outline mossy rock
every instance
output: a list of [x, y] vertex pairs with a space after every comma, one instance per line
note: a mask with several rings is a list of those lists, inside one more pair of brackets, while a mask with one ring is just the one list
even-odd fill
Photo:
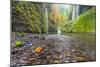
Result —
[[16, 41], [15, 44], [17, 46], [23, 46], [25, 43], [22, 41]]
[[72, 25], [71, 30], [73, 32], [95, 32], [95, 28], [96, 20], [96, 12], [95, 8], [92, 8], [88, 10], [79, 16], [77, 18]]

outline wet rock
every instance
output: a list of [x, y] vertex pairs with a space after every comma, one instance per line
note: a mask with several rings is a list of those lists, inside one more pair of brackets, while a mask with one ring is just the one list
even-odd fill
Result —
[[87, 58], [85, 57], [79, 56], [81, 57], [75, 57], [75, 59], [79, 62], [83, 61], [87, 61]]
[[[75, 39], [72, 39], [68, 37], [63, 36], [51, 35], [46, 37], [46, 39], [44, 38], [42, 39], [39, 35], [35, 35], [38, 36], [38, 37], [31, 39], [32, 35], [31, 33], [31, 35], [27, 34], [25, 34], [24, 37], [14, 37], [17, 38], [12, 41], [15, 42], [15, 41], [20, 39], [21, 40], [26, 43], [25, 44], [25, 45], [21, 47], [17, 47], [14, 42], [13, 44], [12, 42], [11, 49], [12, 56], [11, 59], [12, 59], [11, 64], [14, 65], [25, 65], [40, 64], [44, 64], [59, 63], [67, 63], [72, 62], [87, 61], [95, 60], [95, 55], [94, 57], [95, 53], [95, 48], [93, 48], [91, 49], [89, 45], [84, 43], [83, 41], [82, 44], [86, 44], [84, 46], [80, 44], [80, 42]], [[36, 53], [38, 50], [34, 51], [36, 50], [34, 49], [38, 47], [42, 47], [43, 49], [44, 50], [39, 49], [39, 52], [40, 53]], [[37, 38], [39, 37], [39, 39]], [[80, 47], [82, 48], [79, 48]], [[91, 51], [93, 52], [90, 52]]]
[[57, 64], [63, 62], [60, 60], [55, 60], [53, 63]]

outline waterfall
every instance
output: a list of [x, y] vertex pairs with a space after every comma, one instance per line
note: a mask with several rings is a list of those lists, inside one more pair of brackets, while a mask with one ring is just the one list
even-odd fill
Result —
[[48, 33], [48, 8], [47, 8], [45, 3], [43, 3], [44, 11], [44, 12], [46, 19], [46, 25], [47, 35]]
[[76, 19], [75, 18], [75, 6], [73, 6], [72, 9], [72, 20]]
[[61, 34], [61, 30], [59, 28], [57, 30], [59, 36]]
[[76, 17], [79, 16], [79, 6], [77, 5], [75, 10], [76, 14], [75, 13]]
[[74, 20], [78, 15], [79, 17], [79, 6], [78, 5], [76, 6], [72, 6], [72, 20]]

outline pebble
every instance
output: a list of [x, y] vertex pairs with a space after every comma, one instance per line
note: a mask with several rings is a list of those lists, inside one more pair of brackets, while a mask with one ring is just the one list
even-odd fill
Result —
[[[58, 44], [55, 40], [51, 40], [47, 41], [47, 39], [45, 40], [44, 38], [41, 43], [41, 40], [37, 41], [36, 39], [33, 43], [33, 41], [27, 41], [27, 42], [25, 41], [26, 46], [25, 44], [24, 47], [13, 47], [14, 46], [14, 42], [11, 46], [13, 46], [11, 47], [11, 51], [13, 51], [11, 59], [12, 59], [11, 64], [14, 65], [26, 65], [31, 64], [29, 65], [36, 64], [48, 64], [55, 63], [59, 63], [66, 62], [64, 63], [75, 62], [81, 61], [85, 61], [88, 59], [84, 56], [82, 56], [82, 51], [77, 51], [76, 49], [68, 50], [70, 49], [65, 46], [64, 45], [64, 49], [62, 46], [59, 46], [60, 44], [59, 42]], [[34, 53], [36, 52], [32, 49], [35, 49], [37, 47], [41, 46], [40, 47], [42, 46], [45, 47], [43, 51], [40, 51], [40, 54]], [[22, 39], [20, 38], [16, 37], [18, 38], [16, 39]], [[62, 42], [61, 45], [63, 45], [63, 44]], [[26, 37], [28, 35], [27, 33]], [[28, 37], [25, 38], [28, 39]], [[30, 36], [31, 38], [31, 35]], [[38, 43], [35, 43], [36, 42]], [[50, 43], [51, 42], [53, 43]], [[17, 51], [19, 52], [16, 52]]]

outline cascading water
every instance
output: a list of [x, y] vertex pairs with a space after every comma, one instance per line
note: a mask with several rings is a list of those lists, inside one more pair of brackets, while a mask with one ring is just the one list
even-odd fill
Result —
[[78, 15], [79, 17], [79, 6], [78, 5], [76, 6], [72, 6], [72, 20], [74, 20]]
[[76, 17], [79, 16], [79, 5], [77, 5], [75, 11], [76, 11], [75, 14], [76, 12]]
[[61, 30], [59, 28], [57, 30], [59, 36], [61, 34]]
[[44, 12], [46, 19], [46, 30], [47, 32], [46, 33], [48, 34], [48, 8], [47, 8], [45, 3], [43, 3]]

